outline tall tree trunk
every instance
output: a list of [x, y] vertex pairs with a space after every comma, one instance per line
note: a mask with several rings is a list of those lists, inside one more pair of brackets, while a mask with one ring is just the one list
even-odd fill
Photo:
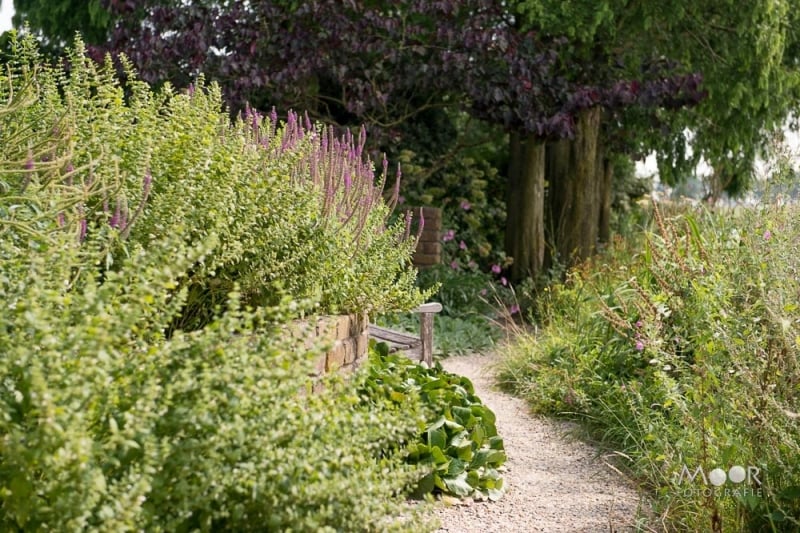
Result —
[[509, 187], [508, 192], [506, 242], [506, 253], [513, 258], [511, 273], [512, 281], [520, 281], [530, 276], [536, 276], [542, 271], [545, 245], [544, 230], [544, 181], [545, 145], [534, 136], [530, 135], [523, 139], [520, 134], [511, 134], [510, 141]]
[[611, 214], [613, 174], [614, 170], [612, 161], [604, 157], [602, 161], [602, 181], [600, 199], [599, 228], [598, 230], [599, 242], [606, 244], [610, 242], [611, 238]]
[[601, 117], [600, 108], [594, 108], [583, 111], [577, 118], [576, 133], [573, 140], [564, 139], [548, 145], [546, 159], [547, 178], [550, 192], [548, 221], [553, 249], [561, 263], [571, 266], [587, 258], [594, 252], [598, 238], [598, 229], [601, 208], [599, 198], [601, 188], [598, 183], [598, 154]]

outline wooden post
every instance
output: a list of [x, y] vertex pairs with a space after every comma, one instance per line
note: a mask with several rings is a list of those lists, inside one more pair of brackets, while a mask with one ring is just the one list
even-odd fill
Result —
[[433, 339], [433, 327], [434, 313], [422, 313], [420, 316], [421, 361], [424, 361], [429, 368], [432, 367]]
[[420, 314], [420, 360], [426, 363], [430, 369], [433, 364], [433, 333], [434, 315], [442, 310], [442, 305], [437, 302], [430, 302], [419, 306], [415, 311]]

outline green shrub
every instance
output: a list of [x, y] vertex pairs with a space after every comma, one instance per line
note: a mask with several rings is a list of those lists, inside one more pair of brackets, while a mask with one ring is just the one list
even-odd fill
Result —
[[105, 268], [113, 268], [112, 260], [124, 252], [124, 243], [139, 243], [146, 247], [158, 237], [182, 227], [185, 241], [196, 242], [216, 233], [221, 244], [185, 278], [190, 297], [174, 328], [200, 328], [237, 282], [245, 302], [252, 305], [274, 305], [284, 291], [298, 299], [313, 298], [323, 313], [410, 309], [423, 299], [414, 286], [415, 272], [409, 267], [414, 238], [408, 238], [404, 221], [386, 225], [391, 209], [380, 196], [387, 171], [377, 180], [371, 163], [363, 153], [365, 138], [336, 137], [330, 129], [314, 126], [291, 112], [282, 124], [274, 113], [266, 118], [251, 110], [232, 124], [222, 108], [219, 87], [199, 85], [180, 95], [168, 88], [154, 94], [122, 60], [127, 80], [123, 87], [116, 79], [110, 61], [100, 68], [85, 57], [81, 43], [69, 54], [69, 76], [59, 68], [43, 67], [32, 43], [18, 42], [10, 62], [12, 76], [3, 79], [2, 96], [15, 97], [2, 115], [5, 165], [18, 170], [4, 175], [5, 188], [13, 193], [27, 188], [47, 188], [63, 207], [56, 212], [60, 222], [84, 239], [87, 232], [119, 232], [123, 243], [100, 259]]
[[[414, 290], [393, 289], [373, 272], [352, 272], [366, 264], [353, 249], [353, 242], [365, 243], [367, 253], [390, 242], [395, 254], [370, 258], [377, 272], [400, 273], [403, 249], [392, 232], [369, 234], [384, 214], [376, 203], [376, 218], [352, 227], [328, 212], [303, 158], [313, 147], [297, 139], [296, 152], [255, 146], [251, 124], [228, 125], [220, 113], [216, 88], [185, 95], [153, 94], [133, 80], [126, 96], [106, 68], [99, 71], [77, 51], [70, 57], [70, 74], [39, 65], [32, 41], [14, 43], [18, 55], [0, 75], [0, 318], [0, 531], [416, 531], [427, 526], [400, 500], [425, 472], [406, 463], [396, 444], [415, 436], [421, 422], [413, 409], [404, 412], [383, 403], [363, 403], [351, 384], [327, 377], [320, 394], [308, 394], [314, 362], [321, 354], [284, 334], [286, 320], [312, 309], [315, 295], [331, 307], [361, 304], [363, 298], [388, 304], [414, 301]], [[366, 286], [325, 286], [340, 266], [305, 264], [304, 237], [334, 239], [326, 252], [357, 258], [343, 268]], [[197, 287], [215, 289], [218, 297], [192, 309]], [[262, 295], [258, 275], [290, 276]], [[205, 315], [185, 330], [188, 308]], [[280, 262], [248, 263], [259, 251]], [[306, 275], [321, 286], [315, 291], [303, 284]]]
[[[720, 523], [726, 530], [795, 531], [800, 525], [800, 434], [797, 430], [800, 330], [798, 265], [800, 224], [794, 205], [740, 209], [713, 215], [701, 212], [666, 219], [656, 211], [656, 229], [647, 235], [642, 252], [619, 240], [608, 254], [572, 273], [567, 283], [548, 290], [544, 328], [537, 338], [522, 337], [512, 351], [502, 375], [507, 384], [531, 399], [537, 411], [583, 418], [601, 439], [630, 460], [629, 467], [646, 482], [665, 521], [676, 530], [708, 530]], [[686, 475], [700, 467], [707, 476], [715, 467], [727, 472], [735, 465], [760, 471], [742, 484], [729, 480], [718, 488]]]
[[407, 463], [425, 466], [428, 472], [418, 483], [415, 492], [418, 497], [434, 492], [463, 497], [471, 496], [481, 499], [498, 500], [505, 492], [500, 469], [506, 460], [502, 438], [497, 433], [494, 414], [475, 394], [474, 387], [468, 378], [445, 372], [438, 362], [431, 369], [421, 365], [402, 355], [389, 354], [387, 344], [371, 344], [368, 373], [360, 392], [368, 403], [387, 401], [405, 410], [409, 406], [422, 405], [427, 416], [417, 439], [409, 441], [405, 449]]

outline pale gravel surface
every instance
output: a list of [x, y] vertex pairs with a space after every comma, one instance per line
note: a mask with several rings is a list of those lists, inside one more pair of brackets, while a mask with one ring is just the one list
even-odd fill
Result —
[[496, 413], [498, 432], [503, 438], [508, 459], [504, 476], [508, 491], [500, 501], [450, 505], [440, 502], [434, 512], [444, 526], [439, 531], [444, 533], [583, 532], [615, 532], [632, 531], [640, 501], [637, 491], [626, 479], [609, 467], [595, 449], [567, 435], [569, 424], [531, 415], [524, 401], [497, 390], [494, 386], [491, 367], [495, 356], [477, 354], [468, 356], [452, 357], [442, 361], [445, 370], [471, 378], [479, 397]]

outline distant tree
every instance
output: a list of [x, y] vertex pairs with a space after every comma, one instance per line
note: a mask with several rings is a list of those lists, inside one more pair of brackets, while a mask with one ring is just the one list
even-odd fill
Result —
[[[789, 0], [757, 0], [742, 5], [732, 0], [646, 2], [570, 0], [399, 0], [334, 0], [231, 2], [212, 0], [101, 0], [111, 20], [107, 46], [97, 49], [126, 52], [147, 81], [186, 87], [201, 73], [221, 84], [234, 114], [248, 102], [256, 108], [303, 109], [317, 118], [343, 125], [366, 123], [383, 147], [396, 140], [409, 122], [422, 120], [434, 109], [459, 108], [507, 129], [510, 135], [507, 254], [514, 257], [513, 278], [539, 274], [550, 260], [578, 261], [592, 253], [598, 240], [608, 239], [613, 153], [659, 151], [664, 180], [677, 179], [686, 157], [684, 131], [694, 131], [694, 157], [705, 156], [719, 172], [719, 188], [734, 192], [747, 186], [747, 168], [757, 152], [763, 131], [780, 123], [797, 100], [797, 14], [789, 11]], [[31, 5], [68, 4], [67, 0], [27, 0]], [[51, 40], [64, 38], [53, 30]], [[90, 23], [106, 19], [83, 17]], [[707, 95], [706, 102], [690, 110]]]
[[15, 13], [12, 22], [17, 29], [27, 23], [30, 27], [41, 39], [43, 45], [47, 50], [57, 53], [63, 50], [64, 46], [72, 41], [76, 32], [80, 32], [87, 43], [94, 44], [102, 44], [106, 42], [114, 20], [105, 0], [14, 0]]

